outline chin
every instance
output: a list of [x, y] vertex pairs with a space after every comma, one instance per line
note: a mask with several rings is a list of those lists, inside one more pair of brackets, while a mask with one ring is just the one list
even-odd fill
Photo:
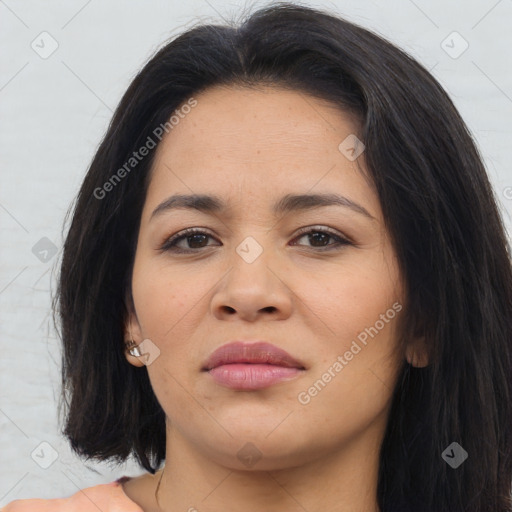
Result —
[[311, 436], [314, 431], [313, 426], [306, 426], [301, 430], [285, 422], [276, 428], [279, 423], [275, 419], [269, 424], [265, 422], [260, 422], [256, 425], [250, 422], [244, 422], [240, 419], [236, 424], [230, 424], [228, 430], [232, 436], [219, 434], [214, 437], [202, 438], [196, 446], [209, 459], [231, 470], [258, 471], [270, 471], [287, 469], [299, 466], [319, 458], [330, 450], [320, 445], [324, 436], [318, 435]]
[[229, 469], [239, 471], [275, 471], [289, 469], [296, 467], [316, 458], [313, 453], [308, 454], [303, 451], [303, 447], [291, 446], [286, 446], [281, 443], [265, 443], [247, 440], [239, 440], [229, 452], [216, 453], [215, 460], [220, 464]]

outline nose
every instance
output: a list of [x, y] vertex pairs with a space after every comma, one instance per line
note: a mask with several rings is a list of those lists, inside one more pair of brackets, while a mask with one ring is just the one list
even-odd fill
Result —
[[287, 282], [288, 278], [275, 262], [265, 256], [265, 250], [256, 260], [250, 263], [237, 254], [233, 257], [231, 266], [219, 283], [212, 298], [211, 305], [213, 315], [218, 319], [235, 321], [242, 320], [253, 322], [259, 319], [278, 320], [283, 320], [289, 317], [291, 313], [294, 297], [292, 290]]

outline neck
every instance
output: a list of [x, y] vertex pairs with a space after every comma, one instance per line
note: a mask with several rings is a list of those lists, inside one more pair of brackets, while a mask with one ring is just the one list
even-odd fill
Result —
[[305, 512], [326, 511], [347, 512], [379, 512], [377, 501], [378, 456], [380, 443], [369, 440], [372, 436], [361, 436], [359, 440], [351, 440], [349, 448], [342, 447], [327, 454], [322, 454], [298, 466], [288, 467], [281, 461], [270, 464], [269, 469], [257, 470], [258, 462], [249, 470], [232, 469], [228, 465], [215, 462], [189, 444], [176, 432], [168, 432], [166, 464], [161, 477], [157, 497], [160, 510], [167, 512], [187, 511], [192, 512], [233, 512], [241, 510], [245, 512]]

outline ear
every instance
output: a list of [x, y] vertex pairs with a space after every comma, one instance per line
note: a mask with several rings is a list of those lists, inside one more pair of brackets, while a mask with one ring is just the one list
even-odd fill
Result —
[[415, 367], [422, 368], [428, 366], [429, 362], [429, 357], [428, 348], [424, 336], [421, 336], [410, 342], [406, 348], [405, 352], [405, 356], [410, 365]]
[[129, 353], [130, 348], [126, 345], [129, 343], [133, 346], [132, 340], [137, 346], [143, 339], [141, 328], [137, 318], [131, 294], [128, 294], [125, 300], [126, 312], [124, 327], [125, 350], [124, 351], [127, 361], [134, 366], [139, 367], [144, 366], [144, 363], [136, 356]]

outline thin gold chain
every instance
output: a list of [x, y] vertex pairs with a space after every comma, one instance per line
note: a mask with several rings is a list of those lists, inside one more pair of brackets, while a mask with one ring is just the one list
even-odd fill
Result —
[[165, 466], [164, 469], [162, 472], [162, 474], [158, 482], [155, 492], [155, 498], [158, 506], [161, 511], [161, 507], [158, 498], [158, 493], [160, 486], [161, 481], [165, 470]]

